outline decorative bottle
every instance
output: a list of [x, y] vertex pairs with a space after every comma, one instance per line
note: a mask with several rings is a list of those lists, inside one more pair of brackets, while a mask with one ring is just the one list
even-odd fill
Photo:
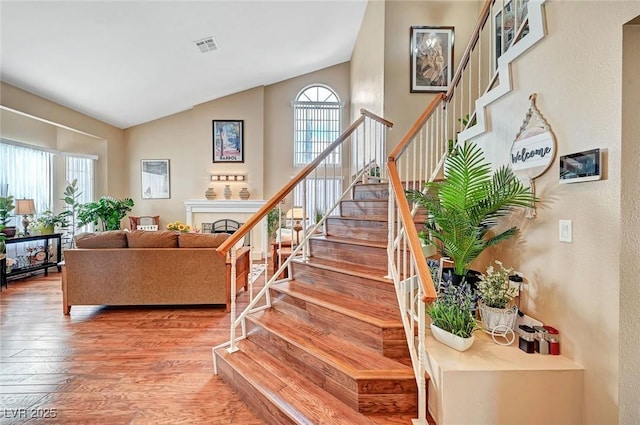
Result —
[[249, 199], [250, 195], [250, 192], [249, 192], [247, 187], [244, 187], [240, 190], [239, 195], [240, 199], [245, 200]]
[[225, 185], [224, 192], [224, 198], [228, 200], [229, 199], [231, 199], [232, 193], [230, 186], [231, 185]]

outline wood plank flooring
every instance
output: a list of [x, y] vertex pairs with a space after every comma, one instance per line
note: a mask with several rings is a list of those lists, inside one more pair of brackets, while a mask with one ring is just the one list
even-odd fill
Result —
[[51, 272], [47, 278], [42, 275], [8, 282], [8, 288], [0, 293], [0, 424], [155, 424], [232, 424], [255, 425], [265, 424], [241, 401], [240, 396], [212, 372], [211, 347], [228, 340], [229, 315], [221, 308], [203, 307], [155, 308], [119, 308], [74, 306], [70, 316], [63, 316], [62, 309], [61, 274]]

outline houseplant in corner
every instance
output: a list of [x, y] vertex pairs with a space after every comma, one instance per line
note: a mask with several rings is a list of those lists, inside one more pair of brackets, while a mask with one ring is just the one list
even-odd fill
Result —
[[492, 173], [490, 163], [485, 160], [482, 150], [475, 144], [470, 143], [458, 149], [457, 154], [446, 158], [445, 177], [442, 181], [426, 183], [424, 191], [408, 190], [406, 194], [408, 199], [427, 209], [429, 216], [427, 227], [429, 236], [438, 246], [440, 253], [454, 262], [454, 281], [460, 281], [468, 275], [470, 264], [487, 248], [508, 239], [516, 234], [518, 230], [515, 226], [495, 234], [490, 233], [498, 223], [498, 219], [521, 207], [531, 207], [536, 199], [529, 188], [524, 186], [509, 166], [502, 166]]
[[450, 284], [445, 287], [436, 300], [431, 306], [427, 307], [427, 312], [432, 319], [431, 328], [434, 338], [440, 342], [453, 348], [459, 351], [464, 351], [471, 347], [475, 339], [472, 333], [476, 327], [476, 322], [473, 316], [473, 299], [470, 288], [465, 284], [457, 286]]
[[15, 236], [16, 232], [16, 226], [6, 226], [9, 222], [11, 217], [13, 216], [12, 212], [15, 208], [14, 199], [13, 195], [9, 195], [5, 197], [0, 197], [0, 225], [4, 226], [3, 231], [6, 237], [11, 237]]
[[90, 223], [100, 226], [100, 230], [106, 231], [111, 230], [119, 230], [121, 221], [134, 206], [134, 200], [127, 198], [120, 200], [110, 196], [103, 196], [98, 201], [81, 204], [78, 208], [78, 222], [77, 226], [80, 227]]

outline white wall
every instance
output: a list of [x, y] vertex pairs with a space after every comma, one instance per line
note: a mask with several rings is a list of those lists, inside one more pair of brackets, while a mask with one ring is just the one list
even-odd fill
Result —
[[351, 59], [351, 73], [350, 77], [351, 85], [351, 122], [358, 118], [361, 107], [381, 116], [384, 112], [384, 93], [385, 19], [385, 1], [369, 1], [365, 13], [353, 51]]

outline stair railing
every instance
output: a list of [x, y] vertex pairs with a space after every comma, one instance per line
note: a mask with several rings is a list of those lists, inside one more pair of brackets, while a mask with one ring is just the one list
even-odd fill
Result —
[[[390, 122], [361, 108], [361, 115], [333, 142], [270, 199], [217, 249], [218, 253], [230, 259], [231, 269], [230, 337], [229, 341], [213, 348], [228, 347], [229, 352], [237, 351], [237, 342], [247, 336], [245, 321], [247, 314], [269, 308], [271, 304], [269, 288], [275, 282], [291, 279], [291, 261], [295, 258], [306, 258], [308, 254], [308, 239], [322, 232], [327, 217], [336, 214], [341, 201], [349, 196], [355, 184], [367, 179], [375, 166], [383, 170], [386, 147], [386, 131], [394, 125]], [[266, 221], [269, 233], [276, 238], [271, 250], [275, 255], [272, 259], [278, 267], [269, 277], [268, 252], [264, 259], [265, 285], [254, 294], [253, 281], [249, 282], [249, 304], [237, 315], [236, 295], [238, 290], [236, 286], [237, 270], [236, 266], [237, 250], [242, 247], [244, 237], [251, 232], [261, 233]], [[213, 354], [214, 368], [217, 374], [216, 360]], [[288, 278], [281, 277], [287, 270]], [[255, 240], [252, 233], [251, 241]]]
[[426, 306], [437, 297], [436, 288], [422, 248], [422, 243], [415, 224], [415, 213], [423, 214], [416, 205], [410, 206], [405, 195], [406, 189], [424, 190], [425, 183], [443, 176], [443, 166], [446, 155], [462, 142], [484, 131], [484, 113], [477, 113], [476, 102], [483, 97], [492, 97], [493, 89], [503, 85], [499, 78], [508, 78], [508, 60], [512, 60], [513, 54], [508, 53], [508, 49], [522, 49], [518, 44], [529, 31], [529, 19], [523, 10], [527, 10], [527, 4], [536, 6], [533, 10], [538, 23], [540, 7], [544, 0], [487, 0], [484, 4], [479, 18], [447, 92], [436, 95], [389, 156], [387, 165], [389, 184], [389, 228], [388, 245], [389, 275], [394, 281], [397, 296], [418, 388], [418, 422], [426, 424], [426, 402], [425, 373], [430, 373], [427, 367], [425, 342], [426, 326]]

